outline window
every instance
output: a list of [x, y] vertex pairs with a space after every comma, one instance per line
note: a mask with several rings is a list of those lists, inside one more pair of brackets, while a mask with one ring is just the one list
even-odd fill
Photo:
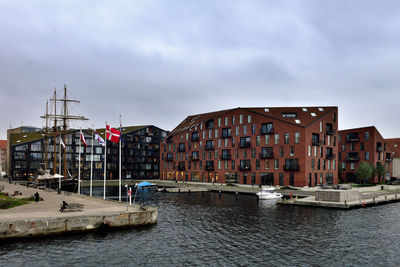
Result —
[[210, 129], [214, 128], [214, 120], [212, 119], [207, 121], [206, 122], [206, 129]]
[[240, 114], [239, 117], [239, 124], [243, 124], [243, 114]]
[[260, 136], [256, 136], [256, 146], [259, 146], [260, 144]]
[[275, 136], [274, 140], [275, 144], [279, 144], [279, 134], [275, 134]]
[[308, 155], [310, 158], [311, 154], [311, 145], [308, 145]]
[[248, 115], [248, 123], [251, 123], [252, 117], [251, 115]]
[[274, 162], [274, 167], [275, 169], [279, 169], [279, 159], [275, 159]]
[[297, 113], [282, 113], [282, 117], [285, 118], [296, 118], [297, 117]]
[[284, 157], [284, 147], [282, 146], [280, 146], [280, 157]]
[[208, 132], [208, 138], [212, 138], [212, 131], [211, 128]]
[[218, 129], [215, 129], [215, 133], [214, 137], [217, 138], [218, 138]]
[[296, 144], [300, 143], [300, 132], [295, 132], [295, 142]]
[[235, 131], [236, 136], [240, 135], [239, 134], [239, 126], [236, 126]]
[[256, 125], [254, 124], [252, 124], [252, 134], [255, 135], [256, 133]]
[[345, 151], [345, 144], [342, 144], [342, 151]]
[[369, 152], [365, 152], [365, 160], [369, 160]]
[[228, 117], [225, 117], [224, 121], [224, 125], [227, 126], [228, 126]]
[[365, 132], [365, 140], [368, 141], [369, 139], [369, 132]]
[[350, 146], [350, 151], [354, 151], [355, 149], [355, 143], [351, 143]]
[[235, 160], [232, 160], [232, 170], [235, 170]]
[[269, 134], [273, 133], [273, 123], [263, 123], [261, 126], [261, 134]]
[[225, 148], [228, 147], [228, 140], [230, 139], [224, 139], [224, 146]]
[[265, 145], [270, 145], [270, 135], [265, 135]]
[[221, 118], [218, 118], [218, 127], [221, 127]]
[[290, 147], [290, 157], [293, 157], [295, 152], [295, 147], [296, 146], [292, 145]]
[[252, 148], [252, 158], [255, 158], [256, 152], [256, 148]]
[[232, 116], [232, 125], [236, 124], [235, 123], [235, 116]]
[[355, 169], [355, 164], [356, 163], [352, 162], [350, 164], [350, 169], [353, 170]]
[[243, 134], [246, 135], [247, 135], [247, 125], [244, 125], [243, 128]]
[[314, 170], [315, 166], [315, 159], [312, 159], [311, 162], [311, 169]]
[[346, 163], [344, 162], [343, 161], [341, 165], [343, 166], [341, 166], [343, 171], [344, 170], [346, 169]]
[[256, 170], [259, 170], [260, 168], [260, 160], [258, 159], [256, 159]]
[[321, 121], [320, 123], [320, 132], [324, 131], [323, 130], [323, 125]]
[[284, 144], [289, 144], [289, 133], [285, 133], [284, 136]]

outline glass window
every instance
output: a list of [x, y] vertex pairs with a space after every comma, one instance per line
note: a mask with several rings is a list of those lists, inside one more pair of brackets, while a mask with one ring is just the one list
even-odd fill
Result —
[[284, 136], [284, 144], [289, 144], [289, 133], [285, 133]]
[[248, 115], [248, 123], [251, 123], [252, 116], [250, 115]]
[[279, 144], [279, 134], [275, 134], [275, 139], [274, 137], [275, 141], [274, 139], [275, 144]]
[[225, 117], [224, 121], [224, 125], [227, 126], [228, 126], [228, 117]]
[[369, 132], [365, 132], [365, 140], [368, 141], [369, 139]]
[[295, 132], [295, 142], [296, 144], [300, 143], [300, 132]]
[[270, 145], [270, 135], [265, 135], [265, 145]]
[[246, 135], [247, 135], [247, 127], [248, 126], [244, 125], [243, 130], [243, 134]]
[[240, 114], [239, 117], [239, 124], [243, 124], [243, 114]]
[[279, 169], [279, 161], [280, 160], [276, 159], [274, 161], [274, 167], [275, 169]]

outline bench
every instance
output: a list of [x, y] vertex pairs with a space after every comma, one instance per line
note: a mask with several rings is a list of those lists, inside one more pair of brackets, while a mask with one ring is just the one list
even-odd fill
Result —
[[[68, 212], [83, 211], [84, 205], [85, 204], [75, 203], [70, 203], [65, 207], [64, 212]], [[62, 206], [62, 204], [60, 204], [60, 209]]]

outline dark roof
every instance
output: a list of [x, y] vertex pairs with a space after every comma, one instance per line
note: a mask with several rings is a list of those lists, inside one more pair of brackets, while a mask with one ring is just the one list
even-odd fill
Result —
[[[180, 132], [185, 131], [195, 126], [199, 126], [200, 124], [212, 119], [221, 118], [226, 114], [232, 111], [239, 110], [247, 111], [251, 113], [256, 114], [263, 116], [267, 118], [278, 120], [301, 127], [307, 127], [324, 116], [332, 111], [338, 108], [330, 105], [329, 107], [247, 107], [243, 108], [241, 107], [230, 109], [207, 113], [194, 115], [189, 116], [183, 121], [172, 131], [170, 135], [174, 135]], [[292, 114], [295, 113], [297, 117], [283, 117], [283, 114]]]

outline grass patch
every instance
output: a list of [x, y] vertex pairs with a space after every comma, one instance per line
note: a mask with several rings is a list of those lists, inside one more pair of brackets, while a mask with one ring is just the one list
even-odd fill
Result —
[[4, 195], [6, 194], [0, 193], [0, 209], [6, 209], [11, 208], [22, 205], [27, 204], [35, 200], [33, 196], [28, 198], [14, 198]]

